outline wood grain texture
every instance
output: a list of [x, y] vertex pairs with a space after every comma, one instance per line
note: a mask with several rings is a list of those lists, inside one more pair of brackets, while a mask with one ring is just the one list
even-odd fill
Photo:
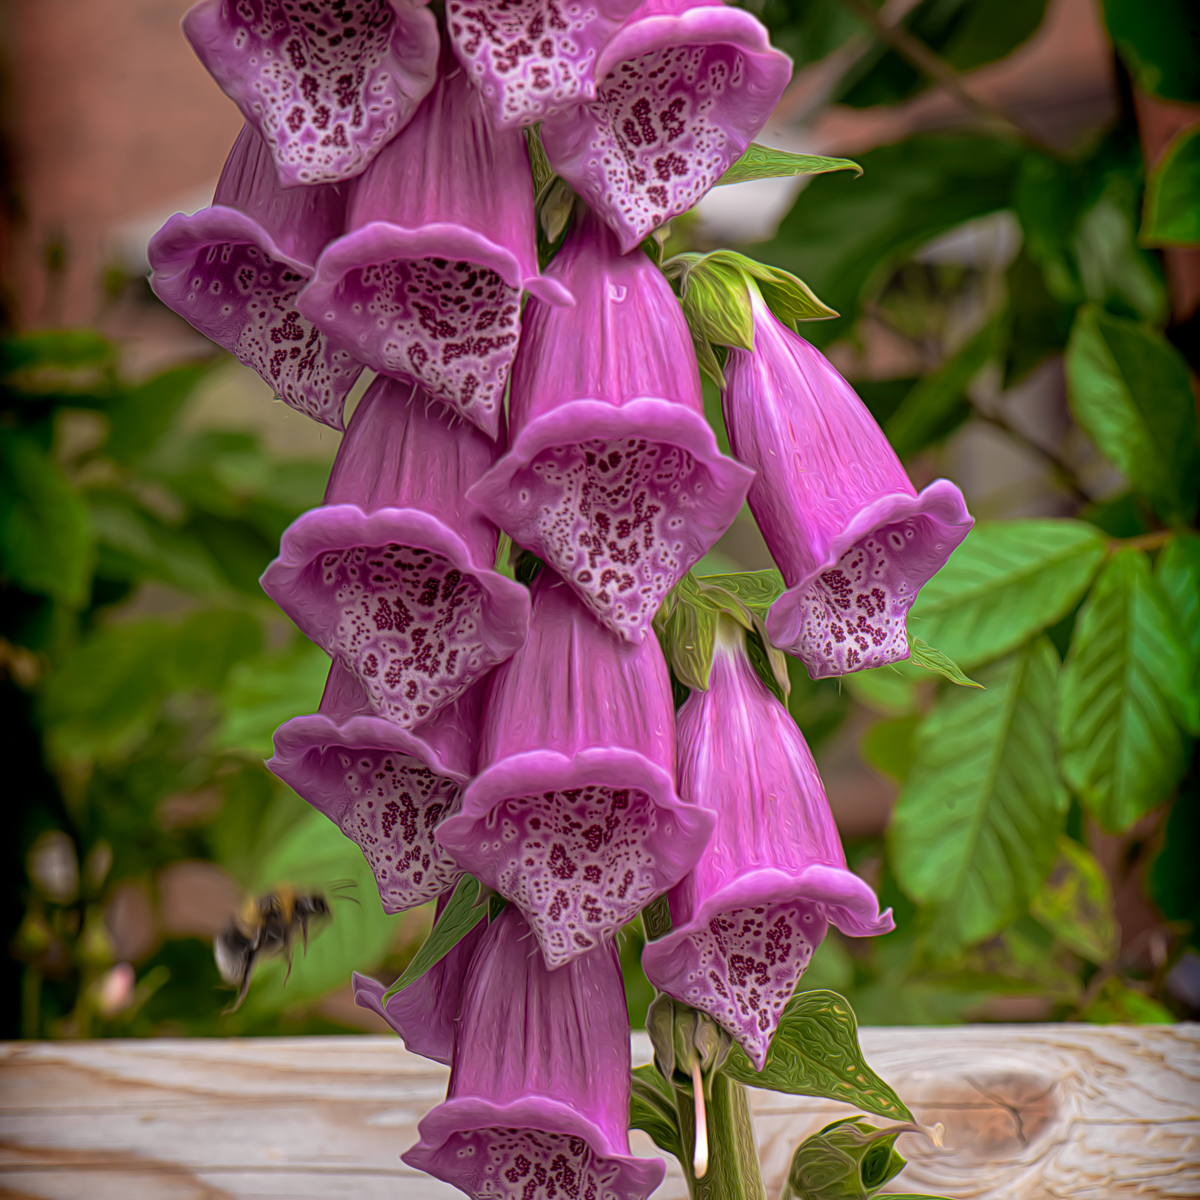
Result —
[[[416, 1123], [443, 1095], [447, 1071], [407, 1053], [393, 1038], [331, 1038], [0, 1044], [0, 1196], [64, 1200], [220, 1200], [259, 1197], [433, 1200], [460, 1194], [403, 1166], [397, 1155], [416, 1140]], [[926, 1191], [966, 1200], [1107, 1200], [1200, 1197], [1200, 1026], [1105, 1028], [1057, 1025], [862, 1030], [862, 1045], [872, 1066], [899, 1091], [922, 1123], [945, 1126], [942, 1151], [916, 1135], [904, 1135], [900, 1147], [910, 1161], [895, 1190]], [[851, 1111], [840, 1104], [758, 1092], [751, 1097], [770, 1194], [775, 1195], [792, 1149], [807, 1133]], [[671, 1169], [655, 1200], [679, 1200], [686, 1194], [678, 1170]], [[645, 1035], [634, 1035], [635, 1062], [650, 1057]], [[655, 1153], [646, 1137], [635, 1133], [636, 1152]]]

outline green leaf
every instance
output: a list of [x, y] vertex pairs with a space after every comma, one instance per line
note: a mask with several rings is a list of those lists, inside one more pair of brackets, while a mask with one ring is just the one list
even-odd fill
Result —
[[687, 1156], [683, 1148], [673, 1090], [660, 1074], [652, 1062], [631, 1070], [630, 1127], [640, 1129], [649, 1134], [656, 1145], [681, 1161], [686, 1161]]
[[8, 379], [15, 375], [46, 369], [59, 371], [91, 367], [108, 367], [115, 361], [116, 347], [99, 333], [85, 329], [49, 329], [24, 333], [0, 340], [0, 378]]
[[1094, 964], [1102, 965], [1113, 960], [1119, 947], [1119, 930], [1114, 916], [1112, 891], [1107, 876], [1092, 854], [1080, 843], [1064, 835], [1058, 841], [1059, 856], [1043, 886], [1031, 903], [1030, 913], [1050, 932], [1073, 951]]
[[1200, 461], [1195, 404], [1186, 364], [1177, 351], [1154, 329], [1110, 315], [1093, 306], [1083, 306], [1077, 317], [1067, 350], [1066, 371], [1071, 411], [1084, 431], [1151, 504], [1164, 522], [1185, 524], [1194, 516], [1200, 494]]
[[907, 1162], [894, 1148], [894, 1142], [901, 1132], [912, 1131], [914, 1126], [896, 1126], [880, 1129], [853, 1118], [844, 1118], [828, 1125], [806, 1139], [794, 1152], [780, 1200], [867, 1200], [903, 1169]]
[[1171, 143], [1163, 159], [1150, 174], [1147, 180], [1143, 217], [1139, 238], [1144, 246], [1188, 246], [1200, 243], [1200, 125], [1181, 132]]
[[912, 662], [926, 670], [940, 675], [956, 685], [973, 688], [982, 688], [982, 685], [966, 676], [958, 665], [947, 655], [928, 645], [921, 638], [912, 638], [910, 644], [910, 658]]
[[864, 733], [860, 743], [860, 755], [867, 764], [898, 783], [904, 782], [916, 758], [915, 734], [922, 718], [917, 712], [900, 717], [877, 722]]
[[863, 172], [860, 165], [848, 159], [795, 153], [751, 142], [743, 154], [718, 180], [716, 186], [760, 179], [822, 174], [835, 171], [852, 170], [860, 177]]
[[1177, 619], [1182, 639], [1190, 650], [1194, 672], [1200, 670], [1200, 537], [1188, 531], [1172, 538], [1159, 556], [1155, 573], [1164, 594]]
[[863, 1058], [857, 1039], [857, 1024], [851, 1007], [843, 997], [830, 991], [815, 990], [796, 993], [783, 1012], [762, 1072], [757, 1072], [738, 1045], [733, 1045], [724, 1069], [731, 1077], [745, 1084], [793, 1094], [824, 1097], [852, 1104], [864, 1111], [892, 1119], [911, 1120], [911, 1114], [891, 1088], [871, 1070]]
[[1023, 914], [1053, 865], [1057, 836], [1065, 820], [1068, 798], [1057, 776], [1053, 735], [1054, 701], [1059, 663], [1049, 640], [1041, 637], [1016, 654], [980, 672], [987, 691], [963, 690], [944, 694], [916, 733], [916, 760], [894, 810], [890, 832], [893, 869], [902, 888], [913, 899], [934, 909], [931, 937], [944, 954], [989, 937]]
[[869, 151], [861, 158], [865, 176], [858, 180], [837, 173], [817, 177], [801, 192], [774, 239], [756, 248], [762, 257], [784, 269], [801, 273], [817, 294], [843, 317], [812, 326], [805, 338], [824, 345], [847, 333], [864, 295], [882, 282], [891, 268], [929, 240], [973, 218], [1005, 208], [1010, 202], [1013, 180], [1021, 152], [1013, 143], [987, 137], [924, 134]]
[[120, 392], [104, 407], [110, 423], [110, 431], [105, 447], [106, 452], [119, 463], [129, 466], [141, 459], [173, 425], [198, 384], [211, 370], [212, 363], [182, 365], [153, 377], [140, 385]]
[[1088, 588], [1104, 557], [1108, 539], [1094, 526], [1072, 520], [1030, 519], [978, 523], [940, 571], [923, 587], [911, 609], [908, 624], [910, 632], [935, 645], [968, 670], [1011, 651], [1070, 612]]
[[180, 691], [200, 689], [215, 693], [222, 687], [230, 671], [237, 663], [258, 653], [261, 647], [262, 633], [258, 622], [246, 613], [230, 610], [213, 610], [197, 613], [189, 618], [174, 632], [172, 649], [166, 663], [168, 683], [171, 687]]
[[1079, 615], [1063, 676], [1058, 715], [1058, 732], [1064, 778], [1108, 831], [1121, 832], [1169, 796], [1185, 767], [1185, 744], [1172, 712], [1190, 693], [1187, 653], [1165, 596], [1152, 576], [1146, 555], [1135, 548], [1125, 548], [1113, 555]]
[[1193, 949], [1200, 948], [1200, 873], [1195, 868], [1200, 859], [1200, 772], [1190, 772], [1181, 785], [1178, 796], [1171, 807], [1162, 838], [1162, 846], [1146, 877], [1147, 890], [1167, 920], [1185, 922], [1189, 925], [1188, 939]]
[[1140, 88], [1145, 92], [1171, 100], [1200, 101], [1200, 16], [1189, 0], [1154, 0], [1151, 4], [1137, 0], [1103, 0], [1102, 7], [1105, 23], [1120, 55]]
[[753, 613], [764, 618], [771, 605], [787, 590], [779, 570], [773, 568], [759, 571], [695, 576], [697, 585], [703, 591], [706, 585], [723, 589], [737, 597]]
[[1175, 1016], [1159, 1002], [1114, 977], [1106, 980], [1097, 997], [1078, 1014], [1082, 1020], [1098, 1025], [1117, 1024], [1175, 1024]]
[[680, 683], [692, 689], [707, 690], [714, 651], [717, 626], [720, 610], [701, 595], [692, 576], [688, 574], [681, 579], [655, 616], [653, 624], [669, 666]]
[[477, 904], [481, 886], [476, 878], [464, 873], [429, 935], [405, 970], [386, 991], [383, 998], [384, 1002], [419, 979], [442, 959], [482, 920], [488, 917], [489, 905]]
[[88, 597], [93, 553], [92, 529], [85, 506], [56, 463], [47, 455], [33, 438], [3, 429], [0, 433], [0, 574], [25, 590], [52, 597], [69, 606], [80, 607]]

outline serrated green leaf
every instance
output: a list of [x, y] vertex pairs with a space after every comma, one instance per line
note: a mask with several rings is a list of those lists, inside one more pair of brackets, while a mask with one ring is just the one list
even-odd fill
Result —
[[1101, 531], [1081, 521], [1033, 519], [978, 523], [940, 571], [922, 589], [909, 613], [909, 632], [938, 647], [967, 671], [1009, 652], [1070, 612], [1084, 593], [1102, 563], [1108, 541]]
[[742, 1050], [735, 1044], [723, 1069], [739, 1082], [791, 1094], [819, 1096], [849, 1103], [867, 1112], [892, 1119], [911, 1120], [912, 1116], [893, 1090], [868, 1067], [859, 1048], [855, 1015], [845, 999], [833, 991], [814, 990], [796, 993], [784, 1010], [761, 1073], [756, 1071]]
[[29, 436], [0, 429], [0, 575], [27, 591], [47, 595], [71, 607], [81, 606], [87, 599], [93, 556], [93, 530], [86, 507], [52, 458]]
[[673, 1091], [656, 1069], [652, 1062], [631, 1070], [630, 1127], [640, 1129], [647, 1133], [659, 1148], [673, 1155], [681, 1161], [686, 1161], [687, 1156], [683, 1148]]
[[910, 642], [910, 660], [927, 671], [935, 673], [960, 686], [982, 689], [982, 685], [966, 676], [958, 665], [949, 656], [929, 645], [919, 638], [912, 638]]
[[1119, 930], [1114, 916], [1112, 891], [1107, 876], [1092, 854], [1080, 843], [1064, 835], [1058, 841], [1058, 858], [1044, 884], [1031, 903], [1030, 912], [1047, 930], [1077, 954], [1098, 966], [1112, 961], [1119, 947]]
[[852, 170], [861, 177], [863, 168], [853, 160], [795, 153], [751, 142], [743, 154], [718, 180], [716, 186], [745, 182], [751, 180], [821, 174], [835, 171]]
[[1107, 830], [1122, 831], [1167, 798], [1185, 768], [1185, 740], [1173, 716], [1173, 706], [1189, 694], [1188, 656], [1167, 601], [1151, 572], [1147, 557], [1138, 549], [1124, 548], [1111, 557], [1079, 615], [1063, 676], [1058, 715], [1058, 732], [1064, 778]]
[[1186, 246], [1200, 243], [1200, 125], [1182, 132], [1172, 141], [1166, 153], [1147, 179], [1143, 217], [1139, 238], [1144, 246]]
[[1185, 361], [1161, 334], [1147, 326], [1113, 316], [1089, 304], [1080, 309], [1071, 334], [1065, 364], [1071, 412], [1084, 431], [1167, 523], [1187, 523], [1195, 513], [1200, 493], [1200, 459], [1195, 402]]
[[418, 980], [451, 951], [477, 924], [488, 916], [489, 906], [476, 904], [480, 889], [479, 881], [469, 874], [464, 873], [428, 937], [403, 973], [384, 993], [383, 1002]]
[[1048, 639], [1039, 638], [1016, 654], [989, 666], [980, 675], [987, 690], [956, 690], [944, 695], [916, 733], [916, 760], [894, 810], [890, 830], [893, 869], [905, 893], [934, 911], [933, 939], [943, 954], [986, 939], [1022, 914], [1050, 871], [1056, 852], [1056, 838], [1065, 820], [1069, 799], [1057, 776], [1053, 735], [1054, 701], [1060, 663]]

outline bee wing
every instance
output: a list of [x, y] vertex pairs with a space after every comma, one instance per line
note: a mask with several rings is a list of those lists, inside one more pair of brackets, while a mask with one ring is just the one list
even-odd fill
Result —
[[247, 956], [244, 973], [241, 978], [239, 989], [233, 1002], [230, 1006], [223, 1010], [221, 1015], [228, 1015], [236, 1011], [242, 1004], [247, 994], [252, 973], [255, 956], [253, 951]]
[[250, 962], [253, 956], [233, 947], [226, 935], [222, 934], [215, 939], [213, 945], [215, 962], [222, 979], [227, 984], [236, 985], [248, 978]]

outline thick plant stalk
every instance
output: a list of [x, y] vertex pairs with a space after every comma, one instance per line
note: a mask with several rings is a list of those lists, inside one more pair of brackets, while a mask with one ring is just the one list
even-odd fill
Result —
[[[704, 1110], [707, 1128], [707, 1170], [698, 1178], [691, 1159], [682, 1162], [691, 1200], [766, 1200], [750, 1113], [746, 1088], [719, 1069], [711, 1075], [706, 1085]], [[692, 1089], [676, 1085], [676, 1101], [684, 1149], [694, 1148], [696, 1140], [696, 1107]]]

